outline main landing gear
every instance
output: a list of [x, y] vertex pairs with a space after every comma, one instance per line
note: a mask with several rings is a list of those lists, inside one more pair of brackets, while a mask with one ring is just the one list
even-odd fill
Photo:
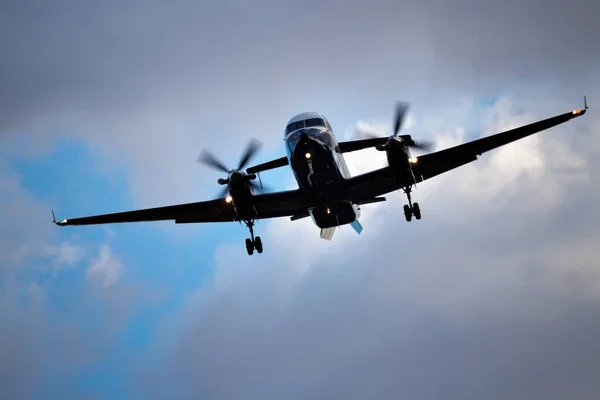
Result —
[[409, 204], [404, 206], [404, 214], [407, 221], [410, 222], [413, 215], [417, 220], [421, 220], [421, 211], [418, 203], [412, 203], [411, 196], [412, 186], [409, 186], [402, 189], [406, 193], [408, 200]]
[[253, 231], [254, 224], [254, 220], [244, 221], [250, 232], [251, 238], [246, 238], [245, 242], [248, 255], [252, 255], [255, 249], [259, 254], [263, 252], [263, 245], [260, 236], [254, 237], [254, 229]]

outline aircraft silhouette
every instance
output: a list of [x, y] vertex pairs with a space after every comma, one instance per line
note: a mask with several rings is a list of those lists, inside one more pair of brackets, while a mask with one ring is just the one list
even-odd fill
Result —
[[[336, 227], [350, 224], [359, 235], [363, 229], [359, 221], [361, 205], [385, 201], [384, 194], [401, 189], [406, 193], [409, 203], [403, 206], [406, 220], [421, 219], [421, 211], [418, 203], [412, 203], [411, 191], [416, 184], [476, 160], [481, 154], [584, 115], [588, 107], [584, 95], [584, 109], [578, 109], [513, 129], [418, 157], [411, 156], [410, 148], [428, 150], [431, 146], [427, 143], [417, 142], [409, 135], [398, 135], [408, 108], [408, 103], [399, 102], [396, 107], [393, 135], [386, 137], [372, 137], [366, 139], [338, 142], [328, 121], [323, 115], [315, 112], [301, 113], [290, 119], [284, 133], [286, 156], [243, 170], [260, 148], [260, 142], [251, 140], [236, 169], [229, 169], [208, 151], [203, 151], [197, 161], [213, 167], [228, 175], [217, 182], [225, 187], [222, 195], [213, 200], [57, 221], [53, 211], [53, 222], [59, 226], [171, 220], [178, 224], [240, 221], [248, 227], [251, 236], [245, 242], [248, 254], [263, 253], [263, 244], [260, 237], [254, 235], [255, 220], [288, 216], [292, 221], [311, 216], [321, 231], [321, 238], [331, 240]], [[372, 147], [387, 154], [388, 166], [356, 176], [351, 177], [342, 154]], [[259, 172], [290, 165], [298, 184], [298, 189], [270, 193], [254, 194], [263, 188]], [[254, 182], [258, 176], [260, 185]]]

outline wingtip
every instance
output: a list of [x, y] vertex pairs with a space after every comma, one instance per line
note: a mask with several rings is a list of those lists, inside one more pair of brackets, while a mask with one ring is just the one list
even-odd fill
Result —
[[61, 221], [57, 221], [54, 209], [52, 209], [52, 211], [53, 223], [58, 226], [63, 226], [67, 224], [67, 220], [65, 219], [64, 219]]
[[574, 116], [581, 116], [585, 114], [588, 109], [587, 100], [586, 96], [584, 94], [584, 105], [583, 109], [576, 109], [571, 112], [573, 115]]

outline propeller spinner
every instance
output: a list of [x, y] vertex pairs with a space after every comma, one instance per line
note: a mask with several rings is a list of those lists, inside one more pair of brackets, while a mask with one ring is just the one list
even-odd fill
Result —
[[[410, 135], [398, 135], [403, 124], [410, 104], [406, 102], [397, 102], [395, 112], [394, 118], [393, 133], [384, 144], [377, 145], [376, 149], [380, 151], [387, 151], [394, 142], [401, 143], [406, 146], [426, 151], [430, 151], [433, 147], [431, 143], [413, 140]], [[380, 137], [370, 132], [361, 131], [362, 136], [373, 139]]]
[[247, 146], [246, 149], [241, 158], [236, 169], [229, 169], [208, 150], [203, 150], [196, 162], [206, 165], [222, 172], [227, 173], [227, 178], [219, 178], [217, 182], [221, 185], [227, 185], [221, 192], [219, 198], [227, 195], [230, 186], [235, 186], [246, 183], [251, 186], [254, 190], [258, 190], [263, 189], [262, 184], [259, 186], [252, 182], [258, 176], [255, 174], [248, 174], [242, 170], [258, 152], [262, 146], [261, 142], [255, 139], [252, 139]]

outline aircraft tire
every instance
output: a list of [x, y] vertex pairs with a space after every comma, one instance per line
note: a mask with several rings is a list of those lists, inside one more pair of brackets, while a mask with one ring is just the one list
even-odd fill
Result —
[[419, 220], [421, 219], [421, 211], [418, 203], [414, 203], [412, 212], [416, 219]]
[[404, 214], [407, 222], [410, 222], [412, 218], [412, 211], [409, 207], [408, 205], [404, 205]]
[[254, 249], [254, 245], [250, 239], [248, 237], [246, 240], [246, 247], [248, 255], [253, 255]]
[[263, 245], [260, 236], [257, 236], [255, 239], [254, 243], [254, 247], [260, 255], [263, 251]]

